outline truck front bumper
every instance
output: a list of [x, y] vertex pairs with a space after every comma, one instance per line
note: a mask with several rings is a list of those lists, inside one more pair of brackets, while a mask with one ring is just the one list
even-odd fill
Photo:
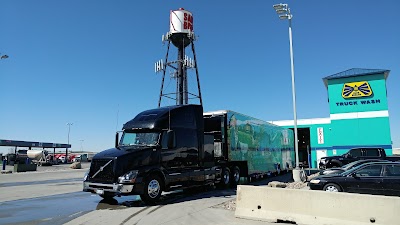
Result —
[[83, 191], [88, 192], [95, 193], [101, 195], [107, 192], [115, 193], [117, 195], [127, 195], [142, 194], [143, 192], [143, 187], [140, 183], [136, 184], [120, 184], [116, 183], [110, 184], [96, 183], [85, 181], [83, 183]]

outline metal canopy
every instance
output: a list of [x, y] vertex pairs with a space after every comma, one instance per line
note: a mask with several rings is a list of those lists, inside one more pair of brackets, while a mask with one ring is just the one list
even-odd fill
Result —
[[44, 148], [71, 148], [71, 144], [50, 143], [42, 142], [34, 142], [22, 141], [10, 140], [6, 140], [0, 139], [0, 146], [6, 146], [25, 147]]

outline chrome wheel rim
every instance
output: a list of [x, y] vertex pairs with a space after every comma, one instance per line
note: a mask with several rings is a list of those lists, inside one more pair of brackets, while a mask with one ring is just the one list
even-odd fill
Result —
[[238, 183], [240, 178], [239, 170], [238, 172], [237, 169], [234, 173], [234, 179], [236, 183]]
[[156, 198], [158, 195], [160, 191], [160, 185], [158, 181], [156, 180], [152, 180], [149, 182], [148, 189], [148, 193], [149, 197], [154, 198]]
[[334, 186], [328, 186], [326, 189], [327, 192], [338, 192], [338, 189]]
[[227, 184], [228, 184], [230, 180], [229, 176], [229, 172], [227, 171], [225, 171], [223, 176], [224, 180], [224, 183]]

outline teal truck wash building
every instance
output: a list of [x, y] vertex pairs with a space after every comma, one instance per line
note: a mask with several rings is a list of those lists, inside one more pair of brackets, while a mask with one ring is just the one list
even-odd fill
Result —
[[[297, 120], [299, 141], [299, 161], [314, 168], [318, 167], [319, 159], [324, 156], [341, 155], [347, 152], [349, 149], [357, 147], [383, 147], [388, 155], [392, 155], [392, 143], [391, 139], [387, 98], [386, 79], [388, 78], [390, 70], [376, 69], [351, 69], [323, 78], [323, 80], [328, 92], [328, 99], [330, 111], [330, 118], [324, 118], [302, 119]], [[292, 119], [283, 121], [270, 121], [271, 123], [288, 128], [293, 128], [294, 124]]]

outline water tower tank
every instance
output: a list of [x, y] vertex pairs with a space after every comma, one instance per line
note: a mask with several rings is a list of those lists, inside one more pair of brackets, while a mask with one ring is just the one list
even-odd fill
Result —
[[170, 33], [186, 33], [193, 32], [193, 16], [191, 12], [183, 9], [184, 8], [181, 8], [177, 10], [171, 10], [170, 17]]
[[185, 47], [189, 45], [190, 41], [187, 37], [187, 34], [193, 32], [193, 14], [189, 11], [182, 9], [184, 8], [180, 8], [177, 10], [171, 10], [170, 15], [170, 30], [172, 43], [177, 47]]

